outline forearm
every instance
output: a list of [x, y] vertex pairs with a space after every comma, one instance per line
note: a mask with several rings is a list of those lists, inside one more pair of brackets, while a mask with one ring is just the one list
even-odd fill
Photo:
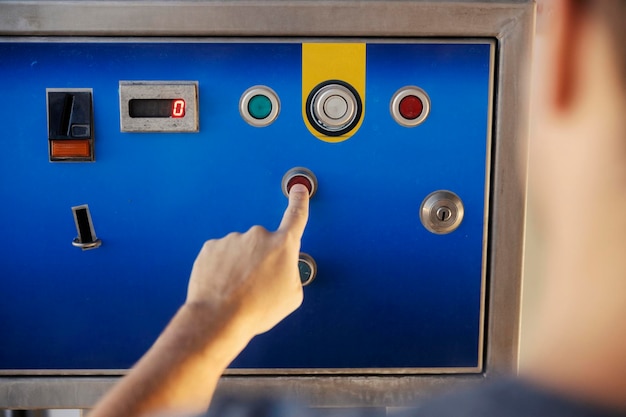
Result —
[[97, 405], [89, 417], [136, 417], [153, 414], [197, 414], [207, 408], [219, 379], [224, 370], [254, 336], [268, 330], [301, 305], [303, 294], [297, 266], [301, 239], [308, 217], [308, 189], [301, 184], [295, 184], [289, 194], [289, 204], [277, 231], [272, 233], [257, 225], [244, 234], [232, 233], [221, 239], [205, 242], [193, 265], [188, 288], [187, 301], [152, 347], [129, 373]]
[[235, 316], [221, 310], [218, 315], [217, 310], [205, 305], [184, 305], [177, 313], [163, 333], [146, 354], [120, 383], [115, 386], [96, 406], [89, 417], [137, 416], [148, 415], [155, 412], [166, 413], [191, 414], [201, 412], [207, 408], [218, 381], [223, 371], [249, 341], [248, 332], [243, 331], [238, 323], [228, 318]]

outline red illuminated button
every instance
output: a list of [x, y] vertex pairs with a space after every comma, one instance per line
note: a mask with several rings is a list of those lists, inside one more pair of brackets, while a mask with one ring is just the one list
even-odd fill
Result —
[[413, 120], [418, 118], [422, 113], [424, 107], [422, 100], [418, 97], [414, 95], [409, 95], [401, 99], [399, 106], [400, 115], [406, 119]]
[[406, 127], [414, 127], [419, 125], [425, 121], [429, 115], [431, 103], [429, 97], [425, 91], [416, 86], [405, 86], [396, 91], [390, 102], [390, 112], [394, 120], [399, 124]]
[[51, 154], [52, 158], [91, 158], [91, 147], [90, 140], [51, 140]]
[[293, 186], [293, 185], [297, 184], [301, 184], [304, 185], [308, 190], [310, 194], [311, 190], [312, 192], [313, 186], [310, 180], [306, 177], [302, 175], [297, 175], [288, 180], [287, 185], [287, 191], [289, 192]]
[[286, 172], [281, 181], [281, 187], [284, 195], [288, 198], [290, 189], [296, 184], [302, 184], [308, 189], [310, 198], [316, 193], [317, 185], [317, 179], [313, 172], [306, 168], [302, 167], [295, 167]]

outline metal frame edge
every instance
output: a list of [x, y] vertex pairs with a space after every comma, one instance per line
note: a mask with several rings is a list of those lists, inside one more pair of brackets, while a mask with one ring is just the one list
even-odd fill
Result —
[[[517, 370], [526, 196], [526, 156], [528, 129], [528, 90], [535, 7], [534, 0], [509, 0], [474, 2], [402, 1], [327, 1], [178, 1], [76, 1], [9, 1], [0, 3], [0, 42], [4, 37], [89, 36], [108, 37], [123, 36], [322, 37], [491, 37], [497, 40], [490, 213], [487, 270], [489, 278], [484, 373], [476, 375], [296, 376], [223, 376], [216, 394], [291, 395], [306, 404], [322, 407], [375, 406], [406, 406], [439, 391], [478, 382]], [[119, 377], [103, 376], [0, 376], [0, 407], [16, 409], [63, 408], [89, 408]]]

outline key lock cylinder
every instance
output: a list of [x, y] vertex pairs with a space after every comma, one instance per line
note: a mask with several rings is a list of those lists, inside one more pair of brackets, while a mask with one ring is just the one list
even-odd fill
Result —
[[437, 234], [447, 234], [452, 232], [458, 228], [463, 220], [464, 212], [464, 207], [462, 201], [457, 195], [450, 191], [440, 190], [432, 193], [427, 196], [422, 203], [420, 209], [420, 219], [424, 227], [431, 232]]

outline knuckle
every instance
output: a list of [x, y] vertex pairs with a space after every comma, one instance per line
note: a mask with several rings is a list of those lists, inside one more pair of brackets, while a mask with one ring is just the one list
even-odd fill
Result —
[[308, 196], [308, 191], [296, 191], [298, 192], [294, 192], [291, 194], [291, 198], [290, 200], [293, 204], [303, 206], [307, 204]]
[[306, 216], [307, 212], [307, 211], [303, 206], [295, 205], [297, 206], [290, 207], [289, 212], [291, 216], [296, 217], [302, 217]]
[[204, 251], [210, 250], [214, 244], [215, 242], [215, 240], [211, 239], [210, 240], [206, 240], [203, 244], [202, 249]]
[[290, 202], [294, 205], [303, 205], [305, 202], [306, 195], [304, 192], [298, 191], [296, 192], [292, 192], [290, 195]]
[[256, 226], [252, 226], [248, 231], [248, 235], [249, 234], [257, 236], [262, 236], [267, 234], [269, 232], [263, 227], [258, 225], [254, 225]]
[[254, 242], [258, 242], [267, 239], [270, 234], [265, 228], [261, 226], [255, 225], [248, 230], [245, 235], [246, 239], [250, 240]]

